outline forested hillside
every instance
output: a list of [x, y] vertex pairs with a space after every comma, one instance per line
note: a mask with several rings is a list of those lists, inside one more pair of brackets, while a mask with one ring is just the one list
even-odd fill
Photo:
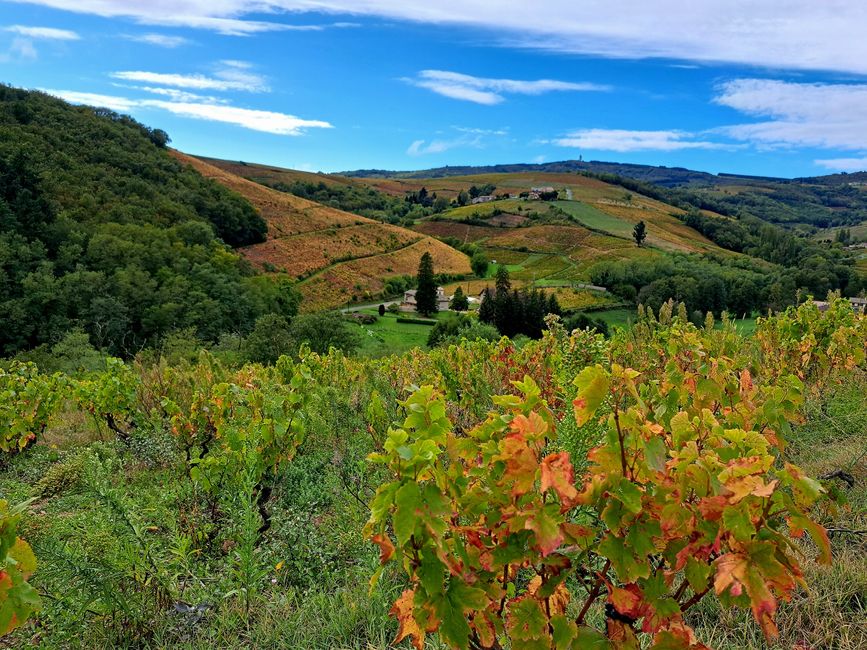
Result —
[[173, 159], [166, 149], [168, 135], [108, 110], [73, 106], [44, 94], [0, 86], [0, 353], [7, 354], [57, 340], [72, 329], [83, 328], [96, 346], [126, 356], [169, 331], [191, 328], [200, 339], [215, 340], [222, 332], [247, 330], [258, 315], [273, 312], [293, 314], [299, 299], [286, 280], [255, 277], [251, 267], [229, 248], [263, 241], [268, 227], [246, 200]]

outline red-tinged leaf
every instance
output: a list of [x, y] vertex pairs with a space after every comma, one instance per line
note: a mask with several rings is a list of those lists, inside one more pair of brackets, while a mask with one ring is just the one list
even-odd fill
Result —
[[609, 593], [608, 600], [619, 613], [633, 619], [637, 619], [642, 616], [644, 607], [641, 592], [637, 585], [627, 585], [627, 588], [621, 588], [609, 585]]
[[542, 417], [536, 412], [532, 411], [529, 416], [519, 415], [515, 416], [511, 423], [511, 430], [516, 433], [520, 434], [523, 439], [529, 441], [535, 440], [544, 436], [548, 429], [548, 425]]
[[755, 567], [748, 556], [738, 553], [730, 553], [720, 557], [715, 561], [716, 573], [714, 584], [715, 591], [719, 595], [728, 589], [733, 596], [738, 596], [745, 590], [750, 599], [751, 607], [754, 617], [761, 627], [766, 637], [772, 639], [778, 637], [778, 631], [773, 619], [777, 605], [776, 601], [759, 569]]
[[577, 546], [582, 550], [587, 550], [591, 548], [596, 537], [595, 531], [587, 526], [567, 522], [562, 525], [561, 529], [564, 535], [564, 541], [569, 544], [573, 544]]
[[415, 593], [414, 590], [409, 589], [404, 591], [392, 607], [389, 614], [397, 619], [399, 624], [399, 628], [394, 643], [398, 643], [408, 636], [411, 636], [412, 645], [418, 650], [423, 650], [425, 634], [421, 629], [415, 619], [413, 614]]
[[564, 538], [562, 530], [561, 532], [562, 517], [556, 512], [552, 513], [550, 507], [546, 507], [533, 514], [526, 522], [525, 527], [535, 533], [536, 546], [540, 549], [543, 558], [556, 550], [560, 545]]
[[394, 554], [395, 548], [389, 537], [384, 534], [377, 534], [370, 538], [372, 542], [380, 547], [380, 563], [383, 564], [387, 563]]
[[543, 492], [553, 488], [558, 495], [562, 504], [567, 508], [573, 507], [578, 497], [578, 492], [574, 485], [574, 472], [568, 452], [561, 452], [552, 454], [544, 458], [541, 464], [541, 491]]
[[700, 500], [697, 505], [698, 510], [704, 520], [711, 521], [718, 521], [721, 517], [728, 504], [728, 500], [726, 496], [718, 495], [719, 496], [705, 497]]
[[496, 629], [492, 621], [487, 612], [481, 612], [471, 616], [471, 626], [476, 632], [478, 636], [480, 644], [483, 648], [490, 648], [494, 646], [497, 636]]
[[506, 465], [505, 480], [511, 483], [511, 490], [512, 496], [520, 496], [530, 491], [534, 487], [538, 466], [537, 455], [530, 449], [522, 435], [518, 433], [506, 435], [501, 444], [501, 454], [499, 458], [505, 461]]
[[632, 627], [621, 621], [611, 618], [606, 619], [607, 636], [609, 640], [617, 650], [639, 650], [640, 644], [635, 631]]
[[819, 548], [819, 555], [816, 560], [823, 564], [830, 564], [832, 560], [830, 540], [826, 529], [822, 526], [814, 522], [806, 516], [795, 515], [788, 518], [789, 530], [791, 537], [802, 538], [805, 531], [809, 532], [810, 536]]
[[681, 621], [674, 620], [666, 628], [658, 631], [653, 640], [653, 644], [649, 650], [709, 650], [709, 648], [697, 640], [692, 629]]
[[715, 570], [714, 589], [718, 596], [734, 585], [741, 582], [748, 562], [748, 558], [742, 554], [736, 553], [728, 553], [718, 558], [714, 563]]

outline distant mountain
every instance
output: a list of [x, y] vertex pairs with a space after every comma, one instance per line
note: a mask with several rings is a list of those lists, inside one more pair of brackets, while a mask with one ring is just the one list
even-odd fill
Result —
[[678, 187], [686, 185], [714, 185], [732, 182], [732, 180], [786, 182], [787, 179], [734, 174], [721, 174], [717, 175], [685, 168], [598, 161], [567, 160], [556, 162], [532, 164], [528, 163], [490, 165], [486, 166], [449, 166], [416, 171], [394, 171], [369, 169], [341, 172], [336, 175], [348, 177], [389, 178], [439, 178], [455, 176], [530, 172], [553, 173], [587, 172], [595, 174], [613, 174], [666, 187]]

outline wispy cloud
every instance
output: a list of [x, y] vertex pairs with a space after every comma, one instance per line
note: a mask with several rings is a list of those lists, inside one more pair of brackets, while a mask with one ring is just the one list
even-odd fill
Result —
[[120, 71], [111, 73], [111, 77], [119, 80], [158, 85], [191, 90], [240, 91], [253, 92], [266, 92], [270, 90], [264, 77], [250, 70], [251, 64], [238, 61], [222, 61], [213, 76], [198, 74], [164, 73], [145, 71]]
[[[460, 0], [282, 0], [176, 0], [172, 2], [148, 0], [18, 0], [54, 8], [109, 17], [127, 17], [144, 24], [172, 25], [212, 30], [224, 34], [245, 35], [284, 29], [309, 29], [319, 27], [278, 23], [278, 17], [308, 13], [364, 16], [442, 25], [457, 25], [475, 28], [477, 36], [510, 45], [617, 58], [661, 58], [697, 62], [746, 64], [775, 68], [821, 70], [867, 73], [867, 40], [862, 36], [867, 19], [867, 3], [852, 1], [824, 2], [813, 0], [788, 0], [784, 3], [754, 0], [703, 0], [684, 9], [683, 0], [582, 0], [538, 0], [534, 3], [512, 2], [502, 9], [488, 2]], [[275, 17], [272, 21], [258, 20], [264, 13]]]
[[144, 34], [130, 35], [126, 37], [133, 41], [154, 45], [160, 47], [172, 49], [191, 43], [190, 40], [184, 37], [157, 33], [146, 33]]
[[141, 104], [145, 106], [159, 108], [184, 117], [203, 120], [220, 122], [237, 125], [252, 130], [281, 135], [297, 136], [312, 128], [333, 128], [327, 121], [301, 119], [292, 115], [271, 111], [255, 110], [223, 105], [218, 105], [182, 102], [169, 102], [154, 100], [146, 100]]
[[733, 138], [766, 147], [780, 147], [803, 146], [852, 150], [867, 150], [867, 84], [798, 83], [767, 79], [738, 79], [721, 84], [715, 102], [754, 117], [769, 118], [758, 122], [738, 124], [718, 130]]
[[863, 157], [855, 158], [819, 159], [813, 162], [818, 165], [834, 171], [843, 171], [848, 172], [863, 171], [867, 170], [867, 156]]
[[129, 86], [121, 84], [113, 84], [119, 87], [128, 88], [133, 90], [137, 90], [169, 98], [171, 101], [186, 102], [193, 102], [213, 104], [227, 103], [227, 100], [212, 96], [206, 96], [174, 88], [170, 88], [146, 86]]
[[536, 95], [556, 91], [601, 91], [610, 90], [609, 86], [590, 83], [581, 83], [544, 79], [531, 81], [477, 77], [455, 72], [439, 70], [421, 70], [416, 77], [404, 79], [409, 83], [450, 98], [486, 105], [498, 104], [505, 100], [504, 94]]
[[732, 148], [732, 145], [699, 139], [695, 134], [676, 130], [644, 130], [602, 129], [595, 128], [577, 130], [553, 141], [557, 146], [596, 150], [623, 152], [650, 151], [673, 151], [689, 149], [721, 149]]
[[411, 156], [417, 156], [443, 153], [452, 149], [461, 148], [483, 148], [489, 144], [510, 134], [508, 129], [487, 129], [453, 126], [451, 130], [460, 134], [453, 137], [440, 137], [429, 140], [419, 139], [412, 142], [405, 153]]
[[280, 112], [250, 109], [220, 104], [201, 103], [184, 101], [170, 101], [151, 99], [133, 99], [124, 97], [66, 90], [47, 89], [43, 91], [73, 103], [106, 107], [113, 110], [126, 112], [139, 108], [163, 110], [179, 116], [195, 119], [230, 124], [257, 131], [279, 135], [296, 136], [304, 134], [308, 129], [319, 128], [333, 128], [327, 121], [302, 119], [296, 116]]
[[140, 105], [140, 101], [117, 96], [86, 92], [68, 90], [42, 89], [42, 91], [71, 103], [97, 107], [102, 107], [121, 112], [129, 111]]
[[73, 31], [48, 27], [36, 26], [13, 25], [2, 28], [3, 31], [10, 32], [29, 38], [34, 39], [68, 41], [73, 41], [80, 40], [80, 35]]

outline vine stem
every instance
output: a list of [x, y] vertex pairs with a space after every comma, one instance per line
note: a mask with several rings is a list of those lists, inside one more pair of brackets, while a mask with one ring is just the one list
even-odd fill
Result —
[[598, 575], [597, 580], [588, 596], [576, 620], [576, 625], [580, 625], [583, 624], [584, 619], [591, 606], [599, 596], [604, 579], [611, 565], [611, 561], [607, 560], [602, 570]]

